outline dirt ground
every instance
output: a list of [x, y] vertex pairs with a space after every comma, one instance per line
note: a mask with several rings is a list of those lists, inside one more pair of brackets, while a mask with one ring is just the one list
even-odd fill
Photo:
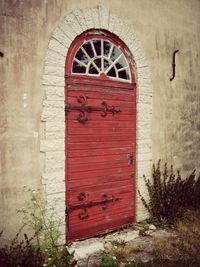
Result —
[[71, 251], [75, 251], [75, 257], [78, 261], [78, 266], [85, 267], [92, 267], [98, 264], [101, 260], [101, 256], [102, 252], [107, 250], [111, 251], [115, 251], [117, 253], [124, 253], [128, 253], [128, 260], [140, 259], [145, 262], [151, 260], [153, 257], [154, 245], [155, 241], [163, 240], [175, 235], [173, 231], [157, 229], [154, 225], [150, 225], [145, 227], [146, 231], [143, 226], [134, 226], [124, 230], [107, 235], [103, 237], [97, 238], [92, 238], [84, 241], [74, 242], [70, 248]]

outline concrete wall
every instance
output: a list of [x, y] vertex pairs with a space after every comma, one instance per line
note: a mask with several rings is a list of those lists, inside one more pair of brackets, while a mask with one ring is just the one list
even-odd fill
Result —
[[[43, 73], [45, 55], [52, 32], [64, 17], [77, 8], [86, 8], [95, 7], [100, 3], [132, 27], [141, 43], [150, 67], [153, 92], [153, 108], [152, 127], [153, 161], [156, 162], [160, 158], [173, 164], [185, 172], [190, 171], [194, 168], [199, 169], [200, 143], [200, 94], [198, 89], [200, 77], [199, 55], [200, 31], [200, 2], [196, 0], [176, 0], [172, 1], [156, 0], [149, 1], [145, 0], [108, 0], [104, 1], [90, 0], [49, 0], [45, 1], [39, 0], [1, 0], [0, 5], [0, 27], [1, 31], [0, 50], [4, 55], [0, 60], [1, 85], [0, 98], [0, 223], [0, 230], [3, 229], [8, 238], [15, 234], [20, 224], [20, 218], [15, 211], [24, 205], [25, 192], [24, 187], [41, 188], [41, 177], [44, 167], [44, 156], [40, 151], [40, 141], [44, 136], [43, 126], [40, 121], [42, 112], [42, 105], [44, 97], [44, 90], [41, 85]], [[176, 66], [176, 77], [172, 82], [168, 81], [172, 74], [172, 54], [175, 49], [179, 49]]]

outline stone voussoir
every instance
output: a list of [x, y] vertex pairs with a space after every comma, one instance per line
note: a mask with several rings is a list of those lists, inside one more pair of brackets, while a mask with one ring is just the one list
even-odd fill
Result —
[[56, 39], [55, 38], [51, 38], [49, 43], [48, 48], [55, 52], [56, 52], [63, 55], [65, 57], [66, 57], [67, 49], [67, 48]]

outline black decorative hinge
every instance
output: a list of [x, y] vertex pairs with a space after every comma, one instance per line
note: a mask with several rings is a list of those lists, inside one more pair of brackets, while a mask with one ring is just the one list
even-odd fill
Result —
[[73, 110], [77, 110], [80, 111], [79, 115], [77, 116], [77, 120], [81, 123], [86, 123], [84, 122], [88, 121], [88, 113], [92, 112], [93, 111], [101, 111], [101, 115], [102, 117], [106, 117], [107, 115], [107, 113], [112, 113], [110, 114], [114, 115], [122, 111], [119, 108], [112, 106], [109, 107], [106, 101], [102, 101], [101, 106], [99, 107], [91, 106], [87, 105], [87, 97], [83, 95], [81, 95], [77, 97], [77, 102], [81, 105], [69, 104], [67, 103], [65, 106], [65, 112], [67, 113]]
[[[89, 208], [91, 208], [95, 206], [102, 206], [102, 210], [106, 210], [108, 208], [108, 204], [111, 203], [115, 204], [114, 203], [119, 201], [121, 199], [113, 196], [111, 197], [109, 197], [105, 194], [103, 194], [102, 199], [103, 200], [95, 201], [91, 201], [86, 203], [82, 203], [75, 205], [69, 205], [66, 209], [66, 215], [70, 215], [68, 214], [72, 212], [72, 211], [80, 209], [83, 211], [81, 212], [80, 212], [78, 216], [80, 220], [81, 220], [85, 219], [89, 217], [87, 210]], [[86, 195], [85, 192], [81, 192], [78, 196], [77, 198], [79, 201], [83, 201], [86, 199]]]

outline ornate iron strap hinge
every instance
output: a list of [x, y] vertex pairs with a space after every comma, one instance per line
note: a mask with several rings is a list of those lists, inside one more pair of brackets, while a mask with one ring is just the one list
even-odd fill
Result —
[[[102, 200], [96, 201], [91, 201], [87, 203], [83, 203], [75, 205], [69, 205], [66, 209], [66, 215], [70, 215], [68, 214], [75, 210], [81, 209], [82, 211], [78, 216], [80, 220], [86, 219], [89, 216], [87, 210], [89, 208], [91, 208], [95, 206], [102, 205], [102, 210], [106, 210], [108, 208], [108, 204], [110, 203], [114, 203], [120, 200], [120, 198], [117, 198], [113, 196], [112, 197], [108, 197], [105, 193], [102, 197]], [[86, 197], [86, 196], [85, 192], [81, 192], [78, 197], [77, 197], [79, 201], [83, 201]]]
[[85, 95], [81, 95], [77, 97], [77, 102], [81, 104], [80, 105], [70, 104], [67, 103], [65, 106], [65, 112], [67, 113], [71, 111], [72, 110], [76, 110], [80, 111], [80, 113], [77, 117], [77, 119], [80, 123], [84, 123], [89, 120], [87, 114], [93, 111], [101, 111], [101, 115], [102, 117], [106, 117], [107, 115], [107, 113], [112, 113], [112, 115], [114, 115], [122, 111], [118, 108], [113, 106], [109, 107], [106, 101], [104, 101], [102, 102], [100, 107], [91, 106], [87, 105], [87, 97], [83, 96]]

